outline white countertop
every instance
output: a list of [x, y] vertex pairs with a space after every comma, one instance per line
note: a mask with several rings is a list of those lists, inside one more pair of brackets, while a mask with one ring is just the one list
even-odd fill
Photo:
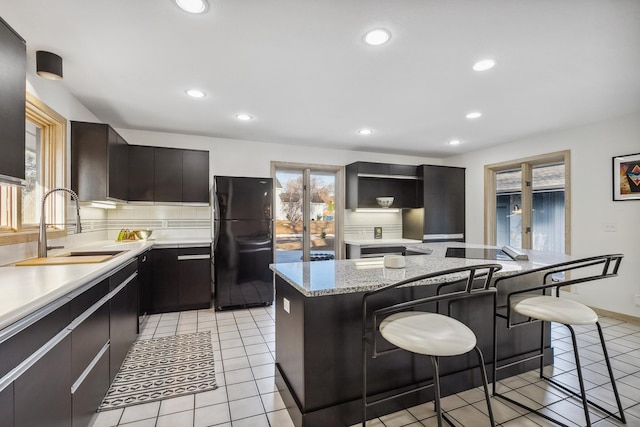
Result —
[[106, 275], [147, 249], [153, 248], [207, 246], [211, 243], [211, 239], [186, 238], [187, 239], [170, 239], [120, 242], [108, 241], [102, 241], [76, 247], [69, 247], [49, 252], [50, 256], [61, 255], [71, 251], [112, 250], [126, 250], [126, 252], [102, 263], [35, 266], [20, 266], [10, 265], [0, 267], [0, 330], [64, 296], [85, 284]]
[[421, 240], [407, 239], [401, 238], [399, 239], [366, 239], [360, 240], [350, 239], [344, 240], [345, 245], [346, 244], [364, 247], [369, 246], [386, 246], [405, 245], [409, 244], [410, 245], [420, 244], [423, 242]]
[[498, 263], [503, 267], [496, 276], [527, 270], [571, 260], [570, 256], [566, 254], [528, 250], [523, 250], [529, 257], [529, 261], [494, 260], [446, 257], [446, 248], [452, 247], [499, 249], [491, 246], [449, 242], [421, 244], [420, 247], [433, 249], [431, 255], [418, 255], [405, 257], [407, 267], [395, 269], [383, 267], [383, 257], [359, 259], [271, 264], [271, 269], [305, 296], [310, 297], [370, 291], [381, 286], [427, 273], [462, 267], [491, 263]]

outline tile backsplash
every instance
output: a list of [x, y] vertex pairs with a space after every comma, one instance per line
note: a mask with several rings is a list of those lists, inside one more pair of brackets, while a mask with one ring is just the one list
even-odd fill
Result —
[[382, 239], [398, 239], [402, 238], [402, 212], [357, 212], [350, 210], [345, 210], [344, 221], [344, 240], [361, 240], [374, 239], [375, 227], [382, 227]]

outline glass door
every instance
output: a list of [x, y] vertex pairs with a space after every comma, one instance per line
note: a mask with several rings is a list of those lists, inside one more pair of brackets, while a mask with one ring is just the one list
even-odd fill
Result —
[[537, 162], [523, 162], [517, 168], [507, 168], [495, 171], [495, 245], [500, 246], [510, 246], [518, 248], [558, 252], [565, 253], [567, 237], [565, 232], [567, 216], [566, 209], [566, 168], [564, 162], [542, 163], [537, 158]]
[[336, 230], [336, 218], [337, 202], [336, 191], [339, 174], [339, 167], [324, 168], [293, 164], [275, 165], [274, 175], [275, 191], [275, 263], [326, 260], [335, 259], [337, 255]]

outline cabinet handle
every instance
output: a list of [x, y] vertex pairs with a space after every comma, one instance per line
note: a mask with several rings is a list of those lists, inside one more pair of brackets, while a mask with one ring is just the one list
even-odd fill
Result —
[[145, 254], [142, 258], [142, 261], [143, 263], [147, 261], [147, 257]]
[[201, 254], [199, 255], [182, 255], [177, 257], [178, 261], [189, 260], [209, 259], [211, 255], [207, 254]]

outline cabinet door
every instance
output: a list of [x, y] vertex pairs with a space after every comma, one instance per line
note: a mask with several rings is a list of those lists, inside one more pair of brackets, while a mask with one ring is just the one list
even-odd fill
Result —
[[154, 150], [154, 193], [155, 201], [160, 202], [182, 202], [182, 150], [156, 147]]
[[459, 168], [426, 165], [423, 170], [424, 178], [423, 184], [424, 188], [424, 234], [451, 234], [464, 233], [465, 215], [465, 169]]
[[72, 423], [71, 408], [71, 337], [67, 336], [47, 353], [22, 375], [15, 380], [14, 388], [15, 427], [32, 427], [36, 426], [59, 427], [71, 427]]
[[26, 49], [25, 42], [0, 18], [0, 136], [2, 148], [2, 154], [0, 158], [0, 174], [11, 178], [25, 180], [25, 103], [26, 75]]
[[209, 203], [209, 151], [183, 150], [182, 157], [183, 170], [182, 193], [182, 202], [188, 202]]
[[109, 387], [109, 351], [106, 351], [99, 359], [72, 395], [72, 412], [73, 418], [72, 427], [87, 427], [90, 421], [100, 404]]
[[108, 169], [107, 164], [110, 153], [107, 146], [108, 126], [104, 124], [71, 121], [71, 150], [72, 154], [71, 165], [71, 182], [72, 188], [78, 195], [81, 201], [104, 200], [108, 197]]
[[210, 308], [211, 304], [211, 295], [212, 293], [211, 280], [210, 248], [193, 248], [189, 249], [185, 248], [180, 250], [178, 258], [179, 281], [178, 296], [178, 302], [181, 310], [197, 309], [204, 308]]
[[138, 315], [141, 316], [149, 313], [152, 311], [153, 275], [153, 251], [149, 250], [138, 256], [138, 281], [139, 293], [138, 300], [139, 304]]
[[109, 382], [112, 382], [120, 367], [132, 343], [135, 341], [138, 327], [137, 304], [137, 300], [138, 290], [136, 277], [115, 295], [110, 299], [110, 357]]
[[154, 147], [146, 146], [136, 146], [132, 145], [128, 147], [129, 152], [128, 167], [128, 200], [133, 201], [154, 201]]
[[0, 420], [8, 426], [14, 427], [14, 384], [12, 383], [0, 392]]
[[127, 145], [123, 138], [118, 135], [110, 126], [108, 132], [108, 197], [120, 200], [127, 200], [128, 184], [128, 160]]
[[357, 162], [357, 170], [358, 174], [366, 174], [385, 175], [389, 175], [390, 171], [390, 165], [385, 163], [361, 162]]
[[177, 258], [179, 254], [179, 249], [157, 249], [153, 251], [153, 279], [152, 302], [152, 313], [160, 313], [177, 310], [178, 305], [178, 285], [179, 279]]

